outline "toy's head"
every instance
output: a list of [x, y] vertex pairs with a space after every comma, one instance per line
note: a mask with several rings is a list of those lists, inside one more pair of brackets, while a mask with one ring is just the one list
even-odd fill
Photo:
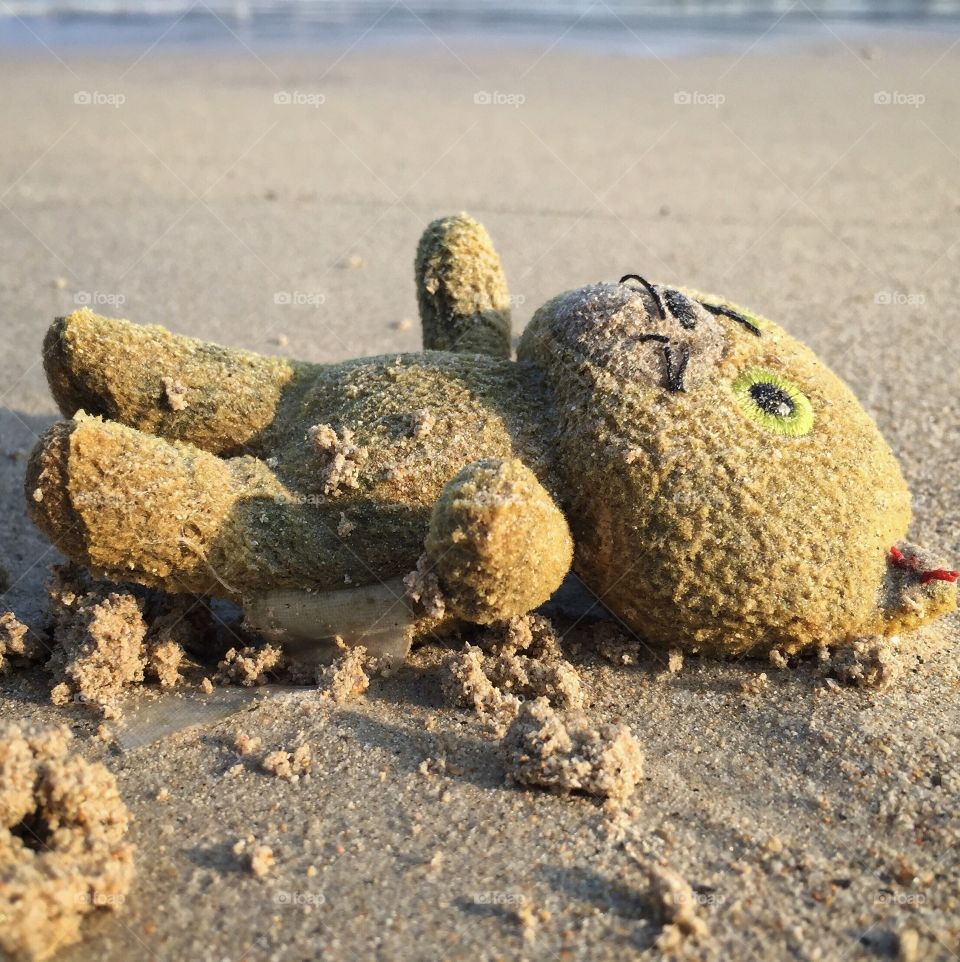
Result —
[[772, 322], [715, 297], [650, 285], [631, 275], [618, 284], [599, 284], [559, 295], [539, 309], [522, 337], [518, 356], [541, 367], [554, 391], [560, 419], [560, 492], [576, 542], [575, 570], [618, 616], [640, 634], [685, 648], [721, 652], [761, 651], [775, 646], [790, 652], [818, 643], [837, 643], [865, 633], [891, 633], [912, 627], [955, 606], [956, 590], [945, 571], [931, 571], [928, 562], [890, 553], [905, 534], [910, 517], [909, 493], [893, 454], [850, 390], [805, 347]]

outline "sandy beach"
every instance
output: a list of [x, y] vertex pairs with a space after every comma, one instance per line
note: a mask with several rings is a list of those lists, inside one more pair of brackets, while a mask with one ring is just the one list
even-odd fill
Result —
[[[430, 36], [408, 48], [186, 53], [167, 49], [4, 53], [0, 73], [7, 95], [0, 103], [0, 308], [5, 342], [0, 357], [0, 561], [14, 581], [1, 604], [32, 625], [41, 624], [47, 567], [59, 558], [27, 518], [21, 494], [26, 458], [40, 431], [58, 417], [41, 369], [40, 344], [50, 320], [79, 306], [242, 348], [322, 362], [420, 348], [412, 265], [418, 236], [430, 219], [465, 209], [486, 224], [498, 248], [513, 296], [515, 332], [553, 293], [630, 272], [720, 293], [776, 319], [808, 344], [853, 388], [897, 454], [914, 496], [913, 542], [960, 561], [960, 333], [955, 296], [960, 218], [960, 50], [946, 37], [855, 47], [824, 30], [822, 40], [804, 48], [670, 59], [607, 57], [551, 46], [455, 44]], [[665, 653], [638, 644], [633, 665], [614, 666], [584, 648], [586, 622], [569, 635], [592, 717], [628, 722], [647, 757], [639, 792], [615, 819], [587, 797], [560, 797], [507, 784], [502, 756], [473, 714], [443, 705], [431, 649], [347, 707], [319, 712], [312, 689], [263, 691], [239, 713], [128, 752], [97, 739], [94, 712], [50, 705], [47, 676], [38, 668], [0, 678], [0, 721], [69, 723], [84, 756], [107, 764], [133, 814], [138, 878], [120, 913], [95, 918], [62, 960], [545, 959], [657, 958], [659, 930], [633, 853], [663, 859], [694, 888], [709, 938], [680, 942], [674, 954], [687, 959], [948, 960], [959, 953], [960, 619], [955, 615], [919, 633], [904, 677], [883, 692], [828, 684], [812, 660], [786, 671], [760, 661], [687, 658], [681, 671], [668, 673]], [[315, 752], [310, 782], [288, 783], [237, 757], [236, 730], [256, 732], [269, 750], [307, 739]], [[272, 847], [276, 865], [266, 878], [253, 877], [233, 848], [243, 838]]]

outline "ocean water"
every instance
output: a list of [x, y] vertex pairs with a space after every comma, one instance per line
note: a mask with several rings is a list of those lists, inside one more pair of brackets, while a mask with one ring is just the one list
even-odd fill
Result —
[[763, 46], [822, 37], [828, 29], [852, 41], [880, 39], [905, 32], [960, 35], [960, 0], [243, 0], [0, 0], [0, 46], [134, 46], [152, 42], [162, 35], [164, 46], [215, 47], [244, 43], [271, 46], [414, 44], [437, 35], [517, 44], [545, 42], [659, 56], [721, 48], [760, 38]]

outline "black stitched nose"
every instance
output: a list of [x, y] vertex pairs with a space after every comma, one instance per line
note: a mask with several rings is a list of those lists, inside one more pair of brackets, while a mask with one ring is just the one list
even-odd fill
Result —
[[[673, 289], [664, 289], [662, 293], [643, 277], [637, 274], [627, 274], [619, 279], [621, 284], [629, 280], [635, 280], [643, 286], [652, 298], [662, 321], [672, 317], [685, 329], [690, 330], [696, 326], [697, 318], [696, 309], [693, 302], [680, 292]], [[638, 341], [655, 341], [661, 343], [667, 374], [666, 387], [671, 392], [685, 392], [685, 376], [691, 355], [689, 346], [685, 344], [674, 346], [666, 335], [658, 333], [644, 333], [637, 336]]]

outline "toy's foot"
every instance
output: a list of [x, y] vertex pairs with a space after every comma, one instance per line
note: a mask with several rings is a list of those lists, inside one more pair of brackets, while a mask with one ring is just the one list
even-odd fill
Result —
[[273, 422], [282, 394], [299, 370], [310, 367], [171, 334], [161, 327], [134, 325], [127, 321], [104, 318], [85, 308], [52, 323], [44, 341], [44, 364], [51, 390], [64, 416], [71, 417], [80, 409], [167, 438], [189, 442], [214, 453], [230, 453], [257, 446], [260, 435]]
[[234, 596], [262, 577], [278, 577], [276, 561], [255, 551], [258, 516], [277, 519], [286, 489], [260, 461], [249, 457], [224, 460], [189, 445], [176, 444], [97, 417], [85, 417], [55, 425], [44, 436], [31, 454], [26, 480], [27, 505], [34, 521], [58, 548], [73, 559], [115, 580], [131, 580], [168, 590]]
[[425, 349], [451, 351], [459, 353], [480, 353], [508, 359], [512, 354], [509, 296], [500, 263], [489, 236], [481, 224], [464, 213], [432, 222], [423, 233], [418, 247], [415, 268], [418, 299]]
[[471, 463], [448, 482], [435, 506], [425, 544], [428, 562], [453, 613], [464, 620], [483, 624], [523, 614], [544, 603], [559, 586], [572, 564], [573, 543], [566, 519], [531, 471], [519, 461], [491, 459]]

